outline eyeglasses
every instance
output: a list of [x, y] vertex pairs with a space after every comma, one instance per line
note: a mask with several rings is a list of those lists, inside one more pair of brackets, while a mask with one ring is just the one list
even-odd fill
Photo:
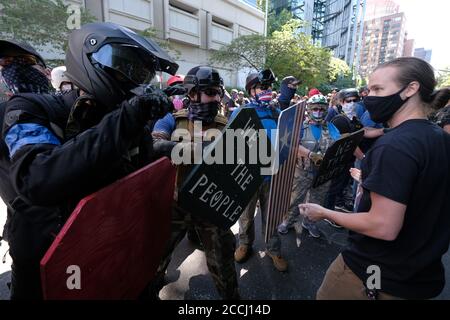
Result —
[[311, 110], [316, 112], [319, 111], [325, 111], [325, 108], [317, 107], [312, 108]]
[[207, 88], [200, 91], [204, 93], [204, 94], [210, 97], [214, 97], [218, 95], [221, 97], [223, 96], [223, 90], [219, 90], [212, 88]]

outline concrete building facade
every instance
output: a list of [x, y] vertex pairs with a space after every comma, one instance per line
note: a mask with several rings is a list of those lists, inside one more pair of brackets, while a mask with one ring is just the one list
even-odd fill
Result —
[[[159, 37], [168, 41], [180, 54], [176, 62], [180, 65], [179, 73], [185, 74], [192, 67], [202, 64], [208, 64], [210, 55], [213, 50], [219, 50], [222, 46], [230, 43], [233, 39], [242, 35], [264, 33], [264, 13], [251, 4], [237, 0], [101, 0], [85, 0], [86, 8], [101, 21], [110, 21], [137, 30], [144, 30], [148, 28], [152, 28], [157, 31]], [[239, 71], [221, 66], [215, 65], [223, 77], [226, 86], [244, 87], [247, 70]]]
[[[265, 15], [262, 11], [256, 8], [256, 2], [239, 0], [66, 0], [65, 3], [79, 5], [87, 9], [99, 21], [116, 23], [137, 31], [142, 31], [150, 28], [154, 30], [159, 38], [169, 41], [171, 46], [178, 54], [172, 54], [180, 67], [177, 73], [186, 74], [188, 70], [195, 66], [208, 64], [212, 52], [230, 43], [234, 39], [242, 35], [259, 34], [264, 34]], [[228, 66], [212, 65], [220, 71], [226, 86], [245, 88], [245, 79], [250, 70], [237, 70]], [[63, 53], [44, 52], [44, 57], [51, 59], [63, 59]], [[163, 81], [167, 79], [169, 75], [163, 74]]]

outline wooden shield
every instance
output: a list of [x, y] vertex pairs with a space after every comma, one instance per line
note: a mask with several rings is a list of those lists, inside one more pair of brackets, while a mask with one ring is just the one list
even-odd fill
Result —
[[339, 139], [327, 149], [324, 158], [314, 179], [312, 185], [313, 189], [317, 187], [331, 179], [340, 175], [343, 171], [348, 169], [348, 164], [354, 160], [353, 153], [363, 138], [364, 134], [364, 130], [362, 129]]
[[265, 234], [265, 240], [266, 244], [276, 231], [277, 227], [282, 221], [284, 216], [289, 208], [292, 188], [297, 157], [298, 146], [300, 141], [300, 134], [301, 126], [305, 112], [306, 102], [301, 102], [282, 111], [278, 120], [277, 150], [279, 163], [277, 172], [272, 176], [269, 195], [267, 220]]
[[[260, 139], [268, 139], [256, 112], [253, 108], [242, 108], [233, 120], [229, 123], [220, 136], [209, 146], [204, 151], [204, 160], [220, 153], [224, 155], [223, 163], [214, 163], [208, 164], [204, 162], [195, 166], [183, 184], [178, 195], [179, 204], [185, 210], [199, 216], [208, 221], [224, 229], [230, 228], [238, 219], [247, 206], [253, 196], [262, 183], [261, 168], [265, 165], [260, 162], [258, 150]], [[242, 152], [237, 152], [240, 148], [239, 143], [234, 143], [233, 148], [228, 148], [231, 137], [228, 133], [237, 133], [239, 128], [245, 141], [242, 145], [245, 150], [245, 160], [238, 156]], [[256, 155], [255, 162], [251, 161], [250, 154]], [[266, 147], [271, 148], [270, 141], [266, 141]], [[255, 136], [249, 132], [258, 132]]]
[[45, 299], [135, 299], [153, 278], [170, 235], [170, 219], [174, 188], [175, 170], [168, 158], [162, 158], [157, 161], [81, 200], [67, 221], [41, 261], [41, 279]]

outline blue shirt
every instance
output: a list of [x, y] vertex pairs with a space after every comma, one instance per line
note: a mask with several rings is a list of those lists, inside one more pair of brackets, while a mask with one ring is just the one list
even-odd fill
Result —
[[[261, 105], [255, 102], [251, 102], [242, 108], [254, 108], [267, 134], [270, 140], [273, 129], [277, 129], [277, 124], [278, 120], [277, 116], [279, 115], [280, 111], [278, 108], [274, 109], [265, 105]], [[241, 108], [234, 110], [230, 117], [230, 121], [234, 119], [234, 118], [241, 109]], [[273, 131], [274, 137], [277, 134]]]
[[176, 124], [175, 119], [172, 113], [167, 113], [164, 117], [160, 119], [155, 123], [153, 131], [156, 132], [162, 132], [170, 136], [175, 129], [176, 128]]
[[370, 115], [368, 111], [365, 111], [363, 115], [361, 116], [360, 120], [361, 124], [365, 127], [378, 128], [383, 128], [383, 126], [382, 124], [378, 124], [373, 121], [370, 117]]
[[361, 101], [356, 104], [355, 110], [357, 118], [361, 120], [361, 119], [363, 115], [366, 111], [366, 109], [364, 103]]

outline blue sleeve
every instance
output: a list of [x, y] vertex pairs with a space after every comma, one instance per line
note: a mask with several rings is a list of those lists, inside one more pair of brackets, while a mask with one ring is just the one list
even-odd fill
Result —
[[366, 109], [363, 103], [361, 102], [359, 102], [356, 107], [356, 115], [358, 119], [361, 119], [363, 115], [366, 111]]
[[239, 111], [241, 110], [241, 108], [238, 108], [234, 109], [229, 118], [230, 121], [234, 119]]
[[370, 115], [368, 111], [365, 111], [360, 120], [362, 125], [365, 127], [376, 128], [381, 128], [383, 127], [382, 124], [378, 124], [373, 121], [370, 117]]
[[161, 132], [166, 134], [170, 136], [175, 129], [176, 123], [175, 124], [175, 119], [171, 113], [169, 113], [164, 117], [156, 122], [156, 123], [153, 130], [155, 132]]
[[337, 113], [336, 111], [333, 107], [329, 107], [327, 115], [325, 119], [326, 122], [330, 122], [334, 117], [335, 115], [336, 117]]
[[21, 123], [13, 126], [9, 129], [5, 137], [5, 142], [9, 150], [10, 158], [12, 158], [17, 151], [24, 146], [28, 145], [39, 144], [44, 144], [59, 145], [61, 144], [58, 138], [47, 128], [41, 125], [33, 123]]

